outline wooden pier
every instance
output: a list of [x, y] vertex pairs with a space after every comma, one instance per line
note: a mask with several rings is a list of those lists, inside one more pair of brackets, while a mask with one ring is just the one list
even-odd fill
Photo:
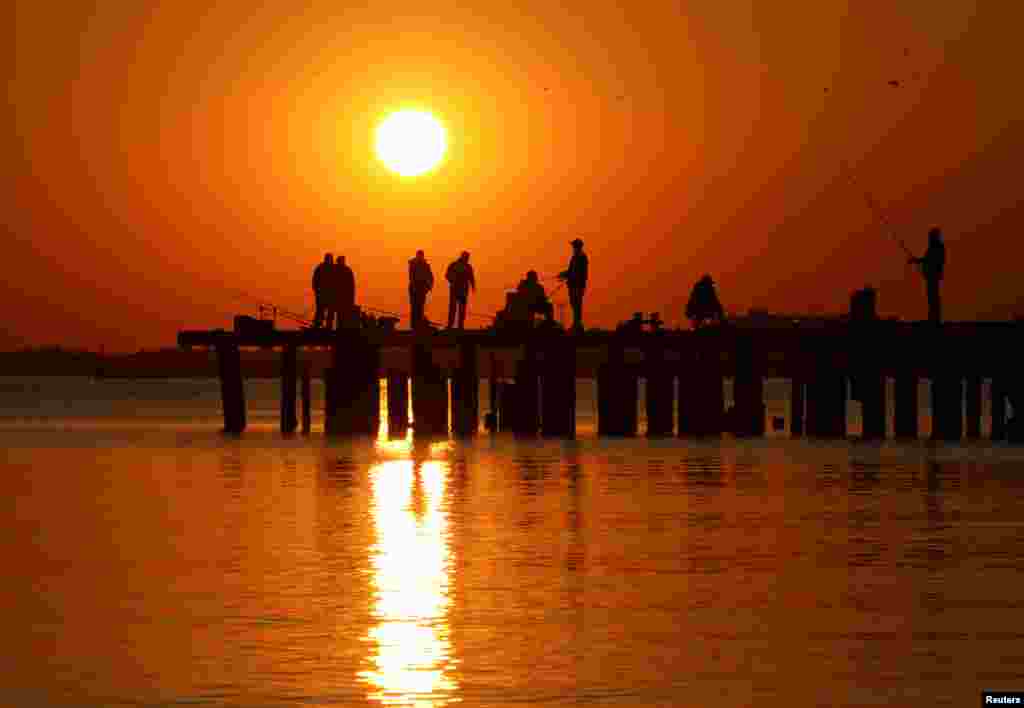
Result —
[[[864, 439], [917, 438], [919, 429], [918, 382], [929, 380], [933, 439], [951, 441], [982, 437], [982, 385], [990, 389], [990, 439], [1023, 442], [1024, 371], [1018, 358], [1024, 338], [1024, 322], [927, 324], [877, 321], [849, 323], [794, 323], [792, 327], [725, 327], [695, 331], [629, 333], [590, 332], [578, 335], [536, 329], [516, 334], [477, 330], [418, 333], [369, 329], [342, 330], [181, 331], [177, 337], [180, 348], [208, 347], [217, 352], [225, 431], [237, 434], [246, 428], [246, 410], [240, 350], [246, 347], [281, 351], [281, 432], [291, 434], [299, 426], [296, 397], [301, 370], [301, 431], [310, 432], [310, 368], [300, 355], [303, 349], [317, 348], [331, 351], [331, 364], [325, 372], [325, 430], [329, 435], [374, 434], [380, 422], [380, 378], [388, 380], [387, 419], [393, 432], [410, 424], [407, 413], [411, 396], [414, 428], [418, 434], [467, 437], [477, 434], [481, 417], [478, 394], [482, 368], [492, 380], [494, 428], [525, 436], [575, 436], [575, 379], [592, 377], [597, 380], [598, 435], [637, 436], [640, 381], [645, 385], [648, 436], [764, 435], [766, 417], [764, 379], [787, 378], [792, 386], [787, 428], [792, 436], [846, 437], [848, 400], [860, 402]], [[409, 366], [381, 368], [382, 351], [407, 351]], [[517, 359], [504, 378], [495, 370], [495, 353]], [[733, 379], [734, 405], [726, 411], [723, 388], [725, 378]], [[891, 407], [887, 395], [887, 378], [893, 380]], [[442, 367], [437, 358], [456, 361]]]

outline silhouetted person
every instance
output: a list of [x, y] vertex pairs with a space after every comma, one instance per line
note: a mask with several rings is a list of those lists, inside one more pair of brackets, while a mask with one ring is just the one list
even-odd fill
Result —
[[450, 285], [450, 295], [448, 321], [448, 328], [451, 329], [456, 321], [457, 315], [458, 329], [463, 329], [465, 320], [468, 295], [471, 288], [475, 291], [475, 281], [473, 269], [469, 262], [470, 254], [464, 250], [459, 259], [450, 264], [446, 271], [446, 279]]
[[328, 330], [333, 323], [334, 309], [332, 301], [332, 287], [334, 262], [332, 253], [327, 253], [321, 263], [315, 267], [312, 279], [312, 288], [314, 292], [315, 303], [314, 328], [320, 328], [324, 322], [325, 314], [328, 318], [327, 323]]
[[583, 330], [582, 318], [583, 300], [588, 277], [588, 258], [583, 251], [583, 241], [579, 238], [572, 240], [573, 253], [567, 269], [559, 274], [559, 279], [566, 281], [569, 294], [569, 299], [573, 314], [573, 330], [579, 332]]
[[427, 294], [433, 288], [434, 280], [433, 274], [429, 264], [425, 258], [424, 251], [418, 250], [415, 257], [409, 260], [409, 293], [411, 309], [411, 328], [418, 331], [425, 323], [425, 317], [424, 313]]
[[335, 265], [335, 298], [339, 330], [352, 321], [355, 305], [355, 288], [354, 273], [346, 263], [345, 256], [338, 256]]
[[928, 232], [929, 244], [925, 254], [919, 258], [910, 258], [907, 263], [920, 265], [922, 274], [926, 281], [929, 316], [929, 321], [935, 324], [941, 323], [940, 283], [943, 277], [945, 261], [945, 248], [941, 236], [941, 230], [936, 227]]
[[536, 271], [531, 270], [527, 273], [526, 278], [517, 285], [517, 293], [528, 316], [532, 318], [533, 313], [542, 314], [547, 322], [553, 322], [553, 304], [548, 300], [545, 290], [540, 282]]
[[686, 315], [692, 322], [695, 329], [701, 327], [707, 322], [720, 322], [724, 320], [724, 311], [716, 293], [714, 283], [710, 275], [705, 274], [693, 287], [686, 309]]

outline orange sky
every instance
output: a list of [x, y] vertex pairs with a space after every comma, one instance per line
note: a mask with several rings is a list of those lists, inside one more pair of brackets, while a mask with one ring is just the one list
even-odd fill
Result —
[[[232, 313], [252, 310], [232, 294], [251, 293], [296, 309], [310, 308], [309, 272], [327, 250], [345, 254], [356, 272], [359, 303], [406, 312], [405, 265], [417, 247], [424, 247], [438, 277], [463, 248], [472, 252], [480, 287], [469, 312], [493, 313], [528, 267], [549, 275], [565, 267], [571, 237], [581, 235], [592, 261], [587, 324], [610, 327], [636, 310], [660, 310], [675, 325], [692, 283], [705, 271], [716, 277], [726, 309], [844, 310], [853, 288], [877, 286], [881, 313], [921, 319], [925, 312], [924, 286], [895, 244], [873, 227], [862, 194], [838, 177], [843, 160], [853, 164], [914, 250], [923, 251], [927, 227], [940, 223], [947, 234], [946, 314], [952, 319], [1005, 317], [1024, 310], [1024, 292], [1019, 285], [1024, 104], [1013, 69], [1023, 10], [1015, 3], [907, 0], [895, 3], [763, 1], [596, 3], [393, 2], [341, 7], [342, 3], [274, 3], [256, 10], [252, 2], [76, 3], [59, 6], [15, 0], [13, 65], [8, 67], [8, 200], [3, 213], [8, 270], [0, 291], [7, 306], [0, 347], [58, 343], [121, 350], [172, 345], [177, 329], [228, 326]], [[386, 171], [372, 155], [372, 128], [391, 109], [412, 105], [430, 109], [449, 126], [450, 151], [444, 167], [426, 178], [401, 179]], [[432, 294], [427, 314], [440, 319], [448, 307], [443, 289]]]

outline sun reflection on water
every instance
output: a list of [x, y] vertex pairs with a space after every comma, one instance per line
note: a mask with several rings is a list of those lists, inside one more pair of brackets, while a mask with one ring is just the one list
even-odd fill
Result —
[[457, 661], [453, 658], [448, 623], [451, 553], [449, 545], [447, 512], [442, 509], [446, 479], [447, 463], [431, 459], [416, 465], [412, 459], [384, 461], [370, 470], [377, 542], [371, 556], [377, 625], [368, 632], [367, 641], [375, 647], [370, 669], [360, 672], [360, 678], [371, 687], [370, 698], [388, 705], [443, 706], [456, 701], [457, 683], [452, 674]]

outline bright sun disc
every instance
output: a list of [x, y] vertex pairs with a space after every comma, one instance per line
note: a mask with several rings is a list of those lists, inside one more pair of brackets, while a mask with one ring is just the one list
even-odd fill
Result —
[[437, 165], [443, 157], [447, 146], [445, 130], [442, 124], [430, 113], [413, 110], [403, 110], [390, 114], [378, 127], [376, 133], [375, 150], [378, 157], [389, 169], [403, 176], [413, 176], [423, 174]]

